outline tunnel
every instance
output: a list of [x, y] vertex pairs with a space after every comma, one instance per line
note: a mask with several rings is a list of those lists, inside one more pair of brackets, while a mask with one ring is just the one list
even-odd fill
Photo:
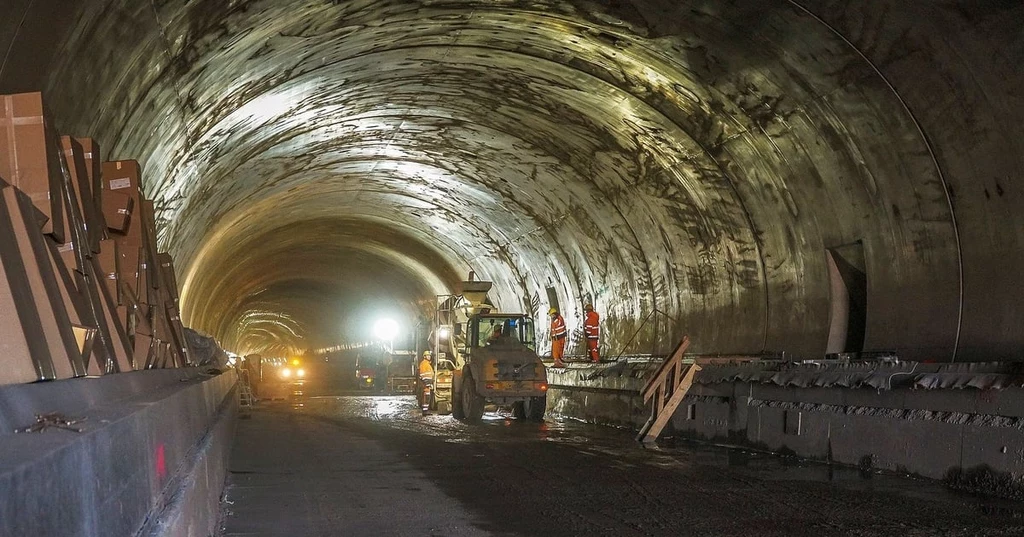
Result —
[[[585, 305], [600, 313], [603, 364], [547, 373], [548, 411], [573, 420], [636, 429], [650, 408], [642, 381], [687, 353], [692, 365], [670, 426], [679, 437], [741, 444], [871, 471], [883, 469], [991, 491], [1024, 491], [1023, 305], [1018, 268], [1024, 259], [1024, 99], [1024, 4], [1018, 1], [664, 0], [4, 0], [0, 9], [0, 95], [41, 91], [56, 132], [95, 138], [105, 160], [138, 160], [144, 195], [155, 203], [158, 248], [174, 256], [182, 322], [235, 356], [288, 357], [365, 344], [379, 318], [398, 319], [405, 336], [424, 339], [438, 299], [471, 278], [493, 282], [489, 297], [497, 311], [521, 313], [537, 322], [537, 355], [551, 355], [548, 308], [557, 307], [572, 334], [566, 353], [582, 357]], [[676, 479], [677, 472], [717, 457], [698, 450], [683, 463], [641, 459], [606, 430], [551, 421], [525, 432], [495, 417], [480, 436], [458, 424], [410, 420], [400, 403], [379, 397], [296, 403], [292, 422], [262, 412], [240, 427], [234, 446], [272, 445], [316, 483], [323, 468], [302, 466], [335, 454], [362, 490], [377, 490], [320, 421], [296, 425], [304, 412], [332, 412], [366, 460], [414, 471], [417, 477], [396, 498], [422, 490], [459, 500], [438, 512], [471, 511], [513, 534], [539, 535], [541, 520], [507, 519], [464, 486], [491, 487], [496, 482], [465, 473], [479, 457], [518, 475], [544, 476], [551, 495], [628, 485], [622, 505], [646, 516], [647, 529], [619, 518], [554, 529], [550, 535], [674, 535], [667, 520], [687, 520], [693, 535], [742, 535], [758, 525], [757, 497], [720, 486], [756, 482], [733, 469]], [[158, 381], [192, 390], [146, 419], [154, 431], [200, 431], [179, 446], [148, 437], [138, 487], [167, 482], [166, 460], [220, 475], [230, 450], [237, 389], [225, 373], [157, 372], [130, 389], [159, 395]], [[833, 504], [835, 491], [773, 482], [777, 508], [793, 521], [827, 512], [843, 521], [831, 526], [764, 526], [765, 535], [841, 534], [869, 523]], [[887, 495], [898, 486], [845, 490], [883, 535], [910, 512], [921, 529], [959, 523], [947, 497], [915, 511]], [[553, 451], [570, 445], [597, 486], [530, 471], [536, 461], [558, 467]], [[261, 453], [247, 455], [228, 483], [262, 485]], [[654, 513], [660, 489], [688, 498], [695, 512]], [[450, 467], [408, 461], [450, 450], [461, 458]], [[0, 425], [7, 407], [29, 388], [0, 389]], [[531, 442], [537, 452], [522, 461], [513, 447]], [[41, 387], [56, 400], [81, 392]], [[722, 525], [722, 513], [742, 513], [735, 526]], [[444, 443], [444, 430], [469, 438]], [[407, 450], [394, 460], [381, 445]], [[16, 511], [0, 500], [0, 520]], [[290, 435], [309, 444], [283, 447]], [[347, 493], [323, 483], [323, 495]], [[1017, 506], [996, 511], [1020, 519]]]
[[[359, 338], [366, 319], [386, 311], [411, 317], [471, 271], [495, 283], [494, 300], [500, 308], [542, 315], [554, 297], [571, 325], [580, 324], [585, 301], [603, 315], [606, 353], [664, 352], [690, 334], [695, 352], [714, 354], [782, 353], [809, 358], [842, 351], [894, 351], [907, 358], [944, 362], [1016, 359], [1023, 314], [1013, 267], [1022, 254], [1016, 183], [1021, 169], [1019, 97], [1022, 7], [1017, 2], [876, 4], [815, 1], [405, 2], [310, 1], [96, 2], [79, 5], [16, 0], [0, 23], [0, 88], [9, 93], [42, 88], [60, 130], [96, 136], [110, 158], [136, 158], [143, 164], [145, 193], [157, 204], [160, 245], [178, 258], [185, 321], [238, 353], [310, 348]], [[846, 286], [851, 300], [836, 300], [835, 285]]]

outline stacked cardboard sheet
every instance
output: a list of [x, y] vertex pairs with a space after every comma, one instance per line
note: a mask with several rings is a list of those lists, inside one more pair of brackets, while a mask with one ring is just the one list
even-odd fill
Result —
[[53, 130], [39, 93], [0, 96], [0, 384], [16, 383], [123, 372], [137, 369], [191, 365], [178, 312], [177, 288], [170, 256], [157, 251], [154, 205], [141, 192], [141, 169], [136, 161], [101, 163], [99, 146], [91, 138], [58, 137]]

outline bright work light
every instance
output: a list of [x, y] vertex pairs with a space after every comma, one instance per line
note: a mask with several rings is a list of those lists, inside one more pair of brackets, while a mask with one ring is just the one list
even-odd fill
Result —
[[391, 341], [397, 336], [399, 329], [398, 325], [393, 319], [380, 319], [374, 326], [373, 331], [376, 338], [385, 341]]

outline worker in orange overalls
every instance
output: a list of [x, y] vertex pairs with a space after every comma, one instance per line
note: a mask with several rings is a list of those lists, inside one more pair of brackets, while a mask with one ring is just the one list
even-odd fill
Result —
[[584, 305], [585, 315], [584, 330], [586, 338], [587, 348], [588, 355], [592, 362], [600, 362], [598, 350], [599, 342], [599, 315], [593, 309], [591, 304]]
[[433, 384], [434, 371], [432, 364], [431, 351], [428, 350], [423, 352], [422, 359], [419, 364], [418, 369], [419, 388], [417, 392], [417, 398], [422, 406], [429, 405], [427, 393]]
[[548, 311], [551, 318], [551, 326], [550, 328], [552, 340], [552, 357], [554, 361], [553, 367], [561, 368], [565, 366], [562, 357], [564, 353], [567, 332], [564, 320], [556, 308], [553, 307]]

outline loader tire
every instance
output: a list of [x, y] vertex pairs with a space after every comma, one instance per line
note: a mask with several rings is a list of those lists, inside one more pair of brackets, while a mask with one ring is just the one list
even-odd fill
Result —
[[461, 396], [459, 392], [453, 392], [452, 397], [452, 405], [451, 412], [454, 418], [461, 421], [465, 421], [465, 414], [463, 410], [462, 401]]
[[482, 419], [485, 401], [483, 397], [478, 394], [475, 388], [475, 384], [472, 378], [468, 377], [462, 383], [461, 405], [464, 416], [464, 421], [468, 423], [479, 423]]
[[531, 421], [539, 422], [543, 422], [546, 409], [546, 395], [542, 396], [532, 397], [522, 403], [522, 411], [525, 417]]
[[528, 416], [525, 409], [527, 404], [523, 401], [519, 401], [514, 403], [512, 407], [512, 414], [514, 418], [519, 419], [524, 419]]

